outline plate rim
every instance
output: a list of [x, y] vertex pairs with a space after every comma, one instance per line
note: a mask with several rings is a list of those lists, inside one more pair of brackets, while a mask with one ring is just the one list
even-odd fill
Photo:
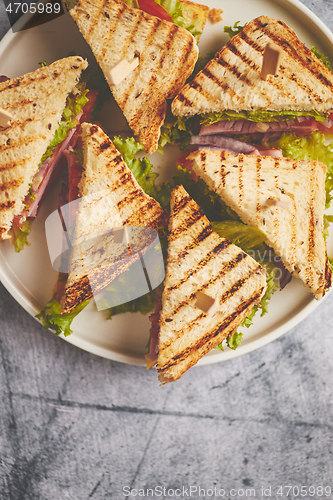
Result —
[[[305, 301], [304, 305], [301, 310], [281, 325], [276, 328], [272, 329], [257, 339], [251, 340], [247, 345], [241, 344], [235, 351], [231, 350], [222, 352], [212, 351], [199, 360], [198, 365], [206, 365], [229, 360], [242, 355], [253, 351], [264, 346], [282, 336], [296, 326], [316, 309], [325, 300], [332, 290], [332, 287], [319, 302], [313, 297], [309, 296]], [[117, 352], [90, 342], [76, 335], [74, 330], [72, 334], [66, 337], [62, 333], [59, 337], [73, 345], [98, 356], [125, 364], [140, 366], [146, 366], [146, 362], [144, 358], [140, 356], [128, 355]], [[298, 0], [273, 0], [276, 4], [280, 5], [290, 11], [290, 5], [294, 11], [301, 12], [305, 17], [327, 41], [333, 46], [333, 34], [321, 19], [308, 7]], [[13, 298], [38, 322], [42, 322], [35, 317], [39, 310], [15, 285], [13, 281], [9, 277], [3, 270], [3, 265], [7, 263], [1, 254], [0, 259], [0, 281]], [[20, 32], [19, 30], [35, 15], [31, 13], [27, 13], [22, 15], [20, 19], [9, 29], [0, 41], [0, 53], [3, 53], [11, 42]], [[37, 3], [45, 3], [46, 0]], [[52, 330], [48, 331], [54, 335]], [[18, 31], [13, 32], [13, 28]]]

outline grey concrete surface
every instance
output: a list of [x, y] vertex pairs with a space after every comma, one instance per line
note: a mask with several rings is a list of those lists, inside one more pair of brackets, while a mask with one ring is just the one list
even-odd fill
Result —
[[[333, 498], [328, 490], [309, 490], [309, 486], [333, 488], [332, 432], [333, 328], [332, 324], [333, 294], [309, 317], [282, 337], [259, 350], [227, 362], [192, 369], [190, 375], [173, 384], [159, 388], [155, 372], [110, 361], [85, 352], [55, 337], [44, 329], [22, 309], [0, 283], [0, 500], [100, 500], [125, 498], [126, 487], [134, 489], [130, 498], [148, 496], [158, 498], [222, 498], [223, 491], [231, 498], [257, 497], [286, 498], [290, 486], [294, 487], [290, 498], [315, 498]], [[303, 1], [333, 30], [333, 0]], [[0, 1], [0, 37], [9, 26]]]

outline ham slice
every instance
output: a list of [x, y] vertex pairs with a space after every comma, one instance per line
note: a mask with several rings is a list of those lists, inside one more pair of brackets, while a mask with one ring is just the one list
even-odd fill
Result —
[[253, 122], [245, 120], [237, 120], [233, 121], [225, 120], [208, 125], [202, 125], [199, 134], [201, 136], [214, 135], [249, 134], [265, 134], [266, 138], [270, 134], [276, 134], [278, 131], [280, 135], [284, 132], [292, 132], [298, 135], [305, 135], [310, 134], [314, 131], [320, 131], [324, 133], [332, 133], [333, 127], [333, 113], [323, 122], [317, 121], [314, 117], [298, 116], [292, 120], [287, 120], [271, 122]]
[[33, 200], [31, 200], [29, 195], [27, 195], [24, 201], [26, 208], [22, 211], [20, 215], [14, 217], [13, 224], [14, 224], [22, 229], [24, 223], [27, 218], [36, 218], [39, 205], [45, 193], [51, 177], [55, 180], [61, 174], [61, 168], [57, 168], [63, 166], [61, 162], [63, 153], [68, 146], [75, 132], [75, 129], [71, 129], [68, 133], [66, 139], [59, 144], [53, 154], [43, 162], [33, 180], [31, 191], [33, 196]]
[[213, 146], [214, 148], [226, 150], [234, 154], [241, 154], [239, 153], [249, 154], [256, 148], [250, 144], [228, 137], [220, 135], [216, 135], [202, 136], [191, 136], [191, 144], [194, 145], [205, 146], [209, 146], [207, 147]]
[[79, 196], [79, 190], [78, 185], [81, 179], [82, 175], [82, 166], [79, 162], [76, 155], [73, 152], [73, 148], [71, 147], [64, 152], [67, 161], [68, 171], [68, 203], [78, 198]]

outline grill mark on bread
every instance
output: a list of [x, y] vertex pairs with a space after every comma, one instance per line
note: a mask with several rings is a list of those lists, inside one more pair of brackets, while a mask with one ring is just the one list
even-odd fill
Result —
[[202, 219], [205, 218], [201, 209], [199, 209], [192, 213], [189, 217], [187, 221], [186, 227], [180, 226], [175, 229], [172, 234], [169, 238], [169, 242], [171, 242], [178, 238], [183, 233], [189, 230], [196, 223]]
[[[254, 50], [259, 53], [262, 54], [264, 50], [264, 47], [263, 47], [247, 35], [246, 31], [242, 30], [239, 35], [240, 39], [241, 39]], [[257, 66], [256, 65], [257, 71], [260, 71], [259, 67]], [[241, 54], [241, 58], [243, 61], [243, 57]]]
[[[244, 63], [249, 67], [255, 71], [259, 73], [260, 72], [260, 68], [249, 58], [244, 53], [240, 52], [236, 45], [239, 41], [240, 40], [233, 40], [233, 41], [228, 48], [231, 52], [235, 55]], [[249, 86], [253, 86], [253, 84], [250, 79], [249, 82]], [[217, 62], [220, 60], [216, 58]], [[244, 38], [242, 38], [245, 42]]]
[[[198, 292], [205, 290], [212, 284], [219, 280], [223, 276], [225, 276], [228, 272], [236, 267], [241, 261], [248, 256], [244, 252], [240, 251], [234, 258], [224, 264], [223, 268], [220, 271], [214, 278], [210, 278], [209, 282], [204, 284], [184, 300], [178, 304], [168, 316], [170, 318], [176, 315], [183, 307], [187, 306], [189, 302], [193, 300]], [[234, 294], [237, 290], [243, 286], [245, 281], [252, 275], [252, 270], [246, 277], [242, 278], [232, 285], [232, 287], [223, 294], [220, 302], [222, 303], [225, 299]]]
[[126, 193], [126, 195], [120, 200], [116, 204], [118, 208], [120, 208], [125, 204], [129, 205], [134, 201], [141, 201], [142, 195], [141, 197], [142, 193], [137, 189], [135, 188], [131, 191]]
[[[16, 201], [8, 201], [6, 202], [0, 203], [0, 210], [4, 210], [14, 207], [16, 203]], [[3, 230], [2, 232], [4, 232]], [[6, 232], [6, 229], [5, 230]]]
[[[37, 120], [35, 116], [29, 116], [23, 121], [18, 121], [20, 120], [15, 121], [12, 125], [13, 129], [16, 128], [22, 128], [27, 124], [32, 122], [36, 122]], [[47, 136], [39, 134], [38, 138], [39, 137], [43, 139]], [[35, 140], [35, 136], [33, 139]], [[20, 144], [19, 142], [16, 144]]]
[[[249, 79], [246, 74], [242, 73], [235, 64], [230, 64], [230, 63], [221, 57], [219, 57], [214, 60], [218, 63], [218, 64], [231, 73], [239, 80], [242, 81], [247, 84], [247, 86], [251, 88], [251, 87], [255, 86], [254, 82]], [[247, 60], [244, 61], [240, 53], [239, 55], [241, 60], [247, 64]], [[231, 45], [228, 49], [233, 52]], [[226, 55], [224, 52], [223, 56], [226, 57]]]
[[132, 181], [132, 179], [131, 174], [130, 174], [126, 171], [121, 175], [121, 172], [126, 169], [125, 168], [121, 170], [119, 174], [120, 176], [119, 180], [112, 184], [112, 190], [115, 191], [119, 189], [123, 189], [123, 188], [127, 183]]
[[222, 187], [225, 188], [226, 184], [226, 176], [229, 172], [230, 171], [226, 171], [226, 167], [224, 163], [223, 163], [225, 160], [225, 151], [223, 150], [222, 149], [220, 154], [221, 162], [221, 171]]
[[311, 168], [311, 180], [310, 184], [311, 186], [310, 201], [309, 214], [310, 212], [309, 221], [309, 232], [307, 261], [308, 265], [306, 269], [306, 272], [308, 275], [306, 282], [309, 284], [310, 280], [309, 276], [311, 276], [311, 263], [314, 259], [315, 255], [314, 253], [315, 247], [315, 223], [316, 225], [315, 215], [314, 200], [315, 196], [314, 189], [315, 181], [314, 177], [315, 177], [313, 168]]
[[23, 183], [24, 179], [22, 178], [18, 179], [15, 179], [7, 182], [0, 185], [0, 191], [6, 191], [12, 188], [18, 187], [19, 186]]
[[211, 226], [207, 225], [207, 226], [203, 228], [203, 229], [196, 238], [194, 238], [192, 242], [186, 246], [182, 252], [182, 256], [183, 254], [184, 258], [188, 251], [194, 248], [204, 241], [212, 232]]
[[191, 107], [195, 108], [195, 104], [188, 99], [182, 92], [180, 92], [177, 97], [177, 101], [179, 101], [185, 105], [187, 107]]
[[[323, 102], [323, 100], [312, 88], [305, 84], [296, 77], [298, 76], [294, 73], [290, 74], [289, 73], [286, 77], [293, 81], [296, 85], [304, 91], [312, 96], [316, 102], [321, 103]], [[284, 67], [282, 66], [281, 65], [279, 70], [281, 74], [286, 75], [286, 71]], [[276, 83], [273, 80], [272, 83]]]
[[217, 254], [225, 250], [231, 243], [225, 239], [220, 242], [213, 247], [209, 249], [205, 256], [197, 263], [195, 269], [188, 271], [184, 277], [176, 284], [168, 288], [169, 291], [171, 291], [179, 288], [189, 280], [193, 276], [206, 266], [210, 261], [214, 259]]
[[173, 208], [173, 212], [175, 216], [178, 215], [179, 212], [184, 209], [187, 204], [191, 202], [191, 198], [188, 196], [184, 196], [180, 203], [176, 204], [175, 205]]
[[238, 160], [238, 180], [239, 196], [238, 194], [239, 199], [239, 203], [242, 203], [244, 193], [243, 174], [244, 155], [239, 155]]
[[[135, 36], [137, 32], [144, 17], [143, 11], [139, 10], [136, 13], [136, 14], [134, 19], [135, 23], [132, 23], [132, 28], [127, 35], [127, 38], [123, 40], [123, 53], [121, 58], [126, 58], [128, 47], [130, 47], [130, 44], [134, 42]], [[124, 14], [126, 20], [129, 20], [124, 13], [125, 9], [123, 8], [122, 8], [120, 13], [119, 18]], [[112, 34], [113, 34], [114, 37], [114, 31]]]
[[[43, 68], [39, 68], [35, 73], [37, 72], [37, 76], [34, 77], [27, 75], [15, 79], [7, 80], [14, 82], [6, 85], [7, 81], [0, 85], [0, 92], [7, 90], [13, 89], [17, 90], [17, 88], [21, 86], [27, 89], [31, 83], [34, 87], [43, 81], [51, 76], [50, 74], [43, 74], [42, 71]], [[18, 105], [23, 105], [33, 103], [33, 101], [27, 102], [25, 98], [21, 101], [15, 101], [11, 99], [11, 103], [10, 107], [14, 107]], [[55, 72], [53, 74], [54, 79], [58, 78], [62, 74]], [[68, 73], [70, 72], [70, 69], [67, 69]], [[78, 71], [73, 69], [74, 72]], [[12, 95], [15, 96], [15, 94]], [[6, 108], [9, 109], [9, 107]]]
[[[276, 215], [274, 215], [273, 221], [273, 225], [274, 231], [273, 236], [274, 242], [278, 237], [280, 223], [279, 222], [279, 217]], [[274, 182], [276, 190], [279, 190], [279, 177], [277, 174], [274, 178]], [[277, 169], [279, 167], [280, 163], [279, 159], [275, 157], [274, 161], [274, 165]]]
[[[110, 44], [114, 35], [115, 27], [117, 24], [119, 19], [125, 10], [126, 9], [126, 5], [124, 2], [122, 5], [118, 5], [118, 8], [117, 15], [113, 15], [111, 12], [111, 16], [106, 12], [105, 8], [101, 9], [101, 10], [96, 17], [96, 20], [99, 16], [101, 11], [104, 11], [104, 15], [108, 18], [110, 24], [109, 27], [109, 35], [101, 47], [101, 51], [99, 55], [100, 57], [104, 58], [105, 56], [106, 51]], [[106, 0], [104, 5], [106, 5], [107, 4], [107, 0]], [[108, 14], [107, 16], [105, 15]], [[88, 40], [87, 41], [89, 44]]]
[[14, 161], [10, 163], [5, 164], [4, 166], [0, 166], [0, 171], [6, 171], [16, 167], [22, 166], [22, 165], [26, 164], [29, 159], [30, 158], [25, 158], [19, 161]]
[[[90, 40], [91, 40], [93, 31], [94, 31], [98, 23], [98, 19], [100, 15], [101, 12], [107, 10], [106, 7], [108, 0], [104, 0], [103, 6], [100, 8], [96, 8], [95, 10], [95, 14], [90, 21], [90, 27], [86, 35], [88, 44]], [[77, 7], [79, 8], [81, 6], [81, 2]]]
[[[228, 83], [222, 84], [218, 78], [215, 75], [214, 76], [207, 65], [201, 72], [204, 76], [214, 83], [214, 84], [225, 92], [229, 93], [231, 96], [239, 100], [241, 100], [240, 99], [232, 88], [230, 88]], [[207, 82], [204, 83], [207, 85]], [[191, 106], [192, 108], [192, 104], [190, 104]]]
[[[138, 77], [136, 73], [132, 72], [127, 78], [131, 78], [131, 83], [128, 88], [127, 92], [122, 95], [122, 98], [118, 97], [118, 103], [120, 106], [125, 107], [128, 100], [133, 94], [136, 82]], [[136, 34], [140, 26], [141, 22], [145, 19], [143, 11], [139, 11], [135, 17], [136, 23], [132, 30], [128, 35], [127, 39], [130, 39], [131, 42], [133, 42]], [[152, 26], [149, 33], [147, 36], [146, 44], [144, 49], [145, 51], [155, 31], [155, 26], [158, 27], [161, 21], [158, 19], [155, 23], [153, 27]], [[124, 42], [123, 57], [127, 57], [126, 56], [128, 49], [129, 43]], [[141, 89], [139, 93], [141, 96], [145, 89]], [[122, 9], [122, 12], [126, 9]]]
[[325, 274], [325, 288], [326, 290], [330, 288], [331, 287], [332, 275], [332, 270], [329, 262], [327, 257], [326, 256]]
[[150, 200], [141, 207], [139, 213], [133, 213], [124, 220], [123, 225], [141, 225], [156, 228], [164, 225], [164, 220], [165, 216], [164, 212], [160, 212], [156, 206], [155, 200]]
[[200, 156], [201, 164], [203, 169], [205, 170], [206, 156], [206, 152], [203, 150], [202, 149]]
[[[107, 140], [106, 140], [99, 146], [100, 150], [98, 153], [98, 156], [101, 152], [102, 153], [107, 149], [111, 147], [112, 147], [111, 141]], [[118, 157], [115, 157], [115, 161], [117, 158]]]
[[[293, 210], [291, 213], [291, 224], [292, 228], [291, 243], [293, 255], [296, 255], [297, 249], [297, 219], [295, 213], [296, 215], [296, 203], [295, 199], [290, 199], [292, 203]], [[293, 160], [292, 165], [293, 170], [297, 170], [297, 162]]]
[[[123, 108], [126, 106], [127, 102], [134, 90], [137, 77], [133, 71], [130, 77], [132, 77], [131, 82], [126, 92], [121, 95], [123, 96], [117, 98], [119, 106]], [[159, 28], [162, 23], [162, 20], [156, 17], [153, 20], [153, 24], [150, 28], [149, 32], [146, 36], [145, 41], [145, 45], [141, 52], [145, 52]], [[147, 89], [149, 93], [150, 90], [154, 85], [156, 78], [155, 74], [152, 74], [149, 81], [143, 90], [141, 90], [141, 96], [144, 92], [146, 95]], [[135, 126], [135, 124], [140, 118], [145, 111], [143, 109], [139, 109], [135, 116], [131, 121], [131, 127]], [[124, 47], [124, 53], [126, 53], [126, 47]], [[165, 55], [162, 56], [165, 57]]]
[[204, 91], [204, 90], [200, 83], [194, 80], [193, 81], [189, 83], [189, 87], [196, 91], [200, 94]]
[[[274, 43], [282, 48], [290, 57], [298, 62], [305, 70], [309, 70], [315, 78], [325, 85], [331, 88], [331, 91], [333, 91], [333, 86], [332, 82], [325, 77], [312, 63], [312, 52], [296, 38], [294, 34], [293, 35], [294, 47], [290, 43], [276, 35], [269, 30], [265, 30], [266, 24], [261, 22], [260, 19], [256, 19], [255, 24], [257, 28], [262, 30]], [[309, 57], [306, 62], [301, 57], [297, 48], [300, 49], [300, 53], [308, 53]], [[284, 23], [280, 23], [291, 35], [293, 31]], [[311, 88], [308, 88], [308, 91], [311, 96], [315, 98], [315, 94]]]
[[[263, 291], [262, 287], [261, 290], [253, 295], [247, 300], [239, 305], [235, 311], [226, 318], [215, 328], [208, 332], [201, 338], [195, 343], [188, 347], [182, 351], [177, 355], [173, 356], [169, 362], [159, 366], [157, 371], [164, 371], [176, 365], [180, 362], [188, 357], [193, 350], [198, 350], [210, 341], [221, 333], [241, 314], [257, 302], [260, 298]], [[162, 347], [161, 351], [165, 350]]]
[[260, 219], [261, 206], [260, 201], [260, 193], [261, 173], [261, 158], [259, 155], [256, 159], [256, 188], [257, 186], [256, 193], [256, 220], [259, 221]]

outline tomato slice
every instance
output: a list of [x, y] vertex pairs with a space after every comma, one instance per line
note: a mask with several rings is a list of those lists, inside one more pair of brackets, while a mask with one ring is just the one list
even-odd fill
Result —
[[153, 0], [138, 0], [138, 4], [140, 9], [149, 14], [159, 18], [173, 23], [173, 19], [172, 18], [166, 10], [160, 5]]

